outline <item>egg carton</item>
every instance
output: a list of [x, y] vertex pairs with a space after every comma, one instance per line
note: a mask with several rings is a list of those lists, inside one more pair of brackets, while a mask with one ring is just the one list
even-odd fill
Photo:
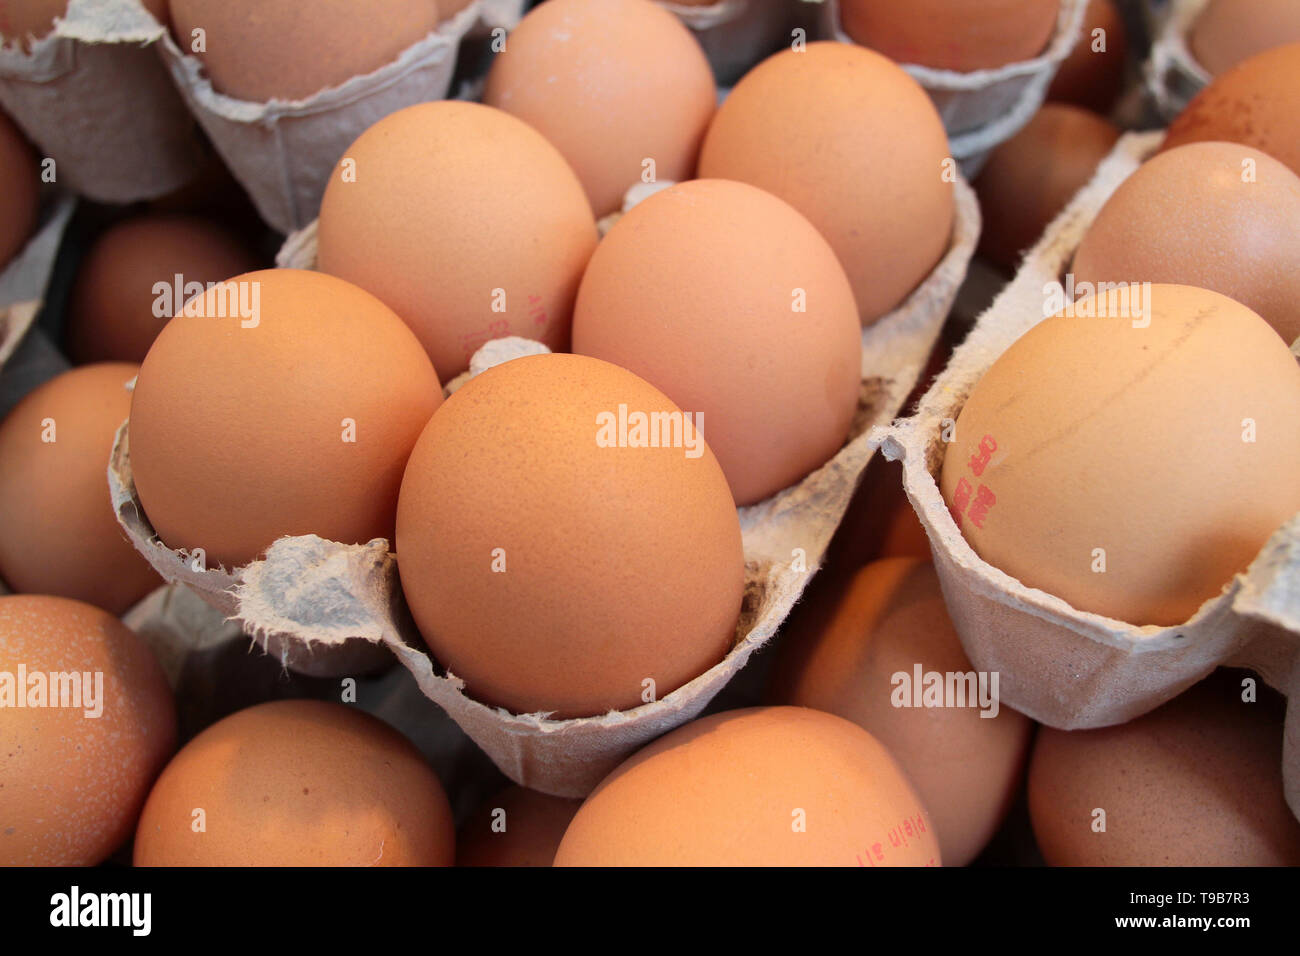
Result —
[[[923, 371], [971, 259], [980, 228], [978, 203], [964, 179], [955, 188], [957, 215], [949, 251], [926, 280], [894, 312], [863, 330], [862, 385], [858, 410], [848, 443], [827, 463], [795, 485], [739, 512], [746, 563], [746, 594], [734, 644], [723, 661], [660, 700], [630, 710], [581, 719], [555, 720], [544, 713], [515, 714], [474, 701], [456, 675], [441, 671], [428, 654], [413, 625], [399, 587], [395, 560], [383, 539], [349, 546], [310, 535], [281, 538], [270, 546], [264, 558], [233, 571], [197, 568], [185, 552], [171, 550], [159, 541], [136, 496], [129, 461], [129, 421], [120, 429], [109, 466], [109, 484], [118, 520], [135, 545], [166, 580], [188, 584], [291, 668], [338, 676], [392, 653], [415, 678], [424, 696], [440, 705], [513, 782], [558, 796], [583, 797], [623, 759], [648, 741], [694, 718], [778, 629], [816, 570], [875, 449], [867, 430], [893, 419]], [[468, 375], [543, 347], [527, 340], [507, 339], [488, 343], [475, 357]], [[278, 260], [281, 266], [308, 268], [315, 266], [314, 225], [289, 238]]]
[[[977, 175], [990, 151], [1023, 128], [1042, 105], [1052, 79], [1079, 39], [1088, 0], [1062, 0], [1056, 30], [1044, 51], [1034, 59], [966, 73], [911, 64], [900, 64], [929, 93], [949, 134], [952, 154], [970, 179]], [[846, 43], [854, 42], [840, 27], [839, 0], [804, 0], [821, 5], [818, 35]]]
[[979, 319], [973, 331], [920, 402], [914, 415], [873, 432], [887, 460], [902, 460], [904, 488], [929, 538], [949, 612], [970, 660], [978, 670], [999, 672], [1002, 702], [1044, 724], [1068, 731], [1120, 724], [1157, 708], [1223, 664], [1250, 667], [1294, 702], [1288, 709], [1283, 759], [1288, 803], [1300, 816], [1300, 514], [1277, 531], [1245, 572], [1235, 576], [1220, 595], [1205, 602], [1190, 620], [1176, 627], [1136, 626], [1074, 608], [1057, 596], [1029, 587], [982, 560], [967, 543], [948, 510], [936, 480], [945, 453], [940, 430], [955, 419], [979, 378], [1012, 343], [1043, 318], [1044, 289], [1060, 278], [1101, 207], [1124, 180], [1159, 147], [1164, 132], [1125, 134], [1088, 184], [1050, 226], [1009, 285]]
[[236, 178], [243, 184], [263, 219], [284, 234], [300, 229], [316, 217], [329, 177], [343, 153], [361, 133], [383, 117], [413, 104], [445, 98], [450, 91], [461, 41], [472, 33], [512, 29], [521, 17], [525, 0], [476, 0], [399, 55], [397, 59], [368, 74], [356, 76], [302, 100], [254, 103], [216, 92], [198, 57], [182, 51], [169, 32], [164, 32], [160, 44], [163, 60], [183, 98]]
[[45, 204], [41, 222], [35, 234], [0, 274], [0, 370], [13, 355], [39, 313], [63, 236], [76, 204], [72, 196], [63, 193]]
[[1208, 4], [1209, 0], [1171, 0], [1161, 12], [1154, 41], [1148, 58], [1143, 67], [1144, 83], [1160, 115], [1167, 121], [1181, 113], [1200, 90], [1210, 83], [1212, 77], [1194, 57], [1188, 44], [1191, 28]]
[[103, 202], [126, 203], [160, 197], [190, 182], [201, 168], [203, 154], [194, 123], [157, 56], [156, 43], [167, 32], [137, 0], [70, 0], [65, 16], [55, 24], [53, 32], [32, 44], [28, 53], [16, 42], [0, 48], [0, 104], [44, 154], [55, 161], [57, 182], [88, 198]]
[[686, 5], [666, 0], [657, 0], [659, 4], [675, 14], [695, 36], [705, 53], [718, 83], [724, 86], [732, 84], [757, 63], [780, 48], [791, 26], [795, 3], [790, 0], [722, 0], [703, 6]]

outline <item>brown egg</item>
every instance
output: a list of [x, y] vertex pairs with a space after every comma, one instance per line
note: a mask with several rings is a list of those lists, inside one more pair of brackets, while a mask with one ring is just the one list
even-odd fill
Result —
[[794, 206], [827, 238], [849, 277], [863, 324], [869, 324], [898, 305], [932, 270], [949, 246], [954, 216], [953, 185], [945, 175], [949, 158], [947, 136], [934, 106], [921, 86], [899, 67], [878, 54], [846, 43], [811, 43], [804, 52], [785, 51], [767, 59], [746, 75], [719, 109], [705, 139], [698, 172], [701, 177], [739, 180], [769, 191]]
[[349, 148], [326, 189], [319, 224], [319, 268], [358, 284], [383, 300], [415, 331], [445, 382], [466, 369], [471, 355], [488, 340], [511, 335], [540, 340], [555, 350], [567, 347], [574, 299], [584, 269], [597, 242], [596, 224], [577, 178], [554, 147], [524, 123], [500, 111], [474, 103], [440, 102], [417, 105], [392, 114], [370, 128]]
[[470, 5], [473, 0], [437, 0], [439, 14], [440, 20], [445, 21], [450, 19]]
[[1196, 96], [1184, 111], [1171, 123], [1161, 149], [1168, 150], [1191, 142], [1226, 141], [1251, 146], [1276, 158], [1300, 175], [1300, 43], [1292, 43], [1254, 56], [1220, 75]]
[[566, 829], [583, 801], [552, 796], [517, 786], [510, 786], [500, 791], [482, 805], [460, 830], [457, 840], [457, 865], [464, 867], [549, 867]]
[[[396, 60], [401, 53], [433, 31], [440, 19], [437, 0], [385, 0], [381, 17], [370, 0], [315, 0], [308, 6], [297, 0], [170, 0], [171, 23], [181, 50], [197, 54], [217, 91], [238, 99], [256, 102], [305, 99], [328, 87], [336, 87], [355, 76], [368, 74]], [[205, 49], [195, 49], [194, 30], [203, 29]]]
[[1104, 114], [1109, 113], [1123, 92], [1128, 45], [1125, 24], [1115, 0], [1090, 0], [1086, 9], [1078, 41], [1069, 55], [1061, 65], [1048, 90], [1048, 101], [1070, 103]]
[[414, 335], [376, 298], [344, 281], [318, 273], [279, 269], [241, 275], [196, 299], [164, 328], [143, 362], [131, 409], [130, 451], [136, 491], [161, 541], [176, 549], [204, 548], [208, 566], [233, 568], [248, 563], [280, 536], [312, 534], [349, 544], [392, 536], [396, 498], [407, 456], [442, 397], [439, 381]]
[[1160, 708], [1119, 727], [1067, 732], [1044, 727], [1039, 730], [1029, 772], [1029, 807], [1035, 835], [1046, 862], [1056, 866], [1300, 866], [1300, 825], [1285, 803], [1280, 770], [1283, 732], [1280, 710], [1267, 695], [1246, 703], [1241, 678], [1224, 670]]
[[1076, 608], [1134, 624], [1172, 626], [1185, 621], [1251, 563], [1270, 535], [1300, 509], [1300, 368], [1276, 332], [1257, 314], [1218, 293], [1184, 286], [1153, 285], [1150, 303], [1137, 303], [1123, 316], [1119, 297], [1091, 298], [1029, 330], [996, 361], [977, 384], [956, 421], [955, 439], [947, 448], [942, 470], [941, 491], [967, 540], [981, 558], [1027, 585], [1060, 597]]
[[556, 855], [555, 866], [939, 866], [940, 853], [931, 820], [895, 760], [875, 738], [847, 720], [815, 710], [795, 707], [760, 707], [721, 713], [684, 725], [641, 750], [602, 781], [573, 819]]
[[130, 837], [152, 783], [176, 745], [176, 716], [172, 695], [160, 666], [145, 643], [108, 613], [81, 602], [58, 597], [17, 595], [0, 599], [0, 866], [58, 866], [95, 865], [105, 860]]
[[486, 371], [459, 388], [429, 423], [411, 456], [401, 488], [397, 519], [397, 550], [402, 586], [418, 626], [438, 662], [463, 681], [471, 698], [518, 713], [551, 712], [561, 719], [624, 710], [665, 696], [717, 663], [732, 645], [745, 582], [739, 521], [723, 472], [690, 420], [663, 394], [628, 371], [586, 356], [544, 355], [516, 359]]
[[[9, 41], [21, 40], [24, 49], [30, 48], [28, 38], [42, 39], [52, 31], [55, 19], [65, 17], [70, 0], [4, 0], [0, 5], [0, 38]], [[138, 0], [160, 23], [167, 23], [167, 0]]]
[[700, 180], [676, 185], [639, 204], [617, 223], [598, 247], [585, 274], [574, 312], [573, 349], [631, 370], [665, 392], [680, 408], [703, 415], [703, 432], [722, 467], [738, 505], [752, 504], [794, 483], [832, 457], [845, 442], [857, 404], [861, 375], [861, 332], [851, 287], [832, 249], [812, 225], [784, 201], [746, 184], [721, 180]]
[[1300, 337], [1300, 249], [1295, 240], [1300, 227], [1300, 177], [1265, 153], [1234, 143], [1192, 143], [1155, 156], [1124, 181], [1099, 213], [1075, 255], [1073, 270], [1076, 282], [1146, 281], [1187, 285], [1218, 291], [1259, 313], [1288, 344]]
[[1049, 103], [1042, 107], [1025, 128], [994, 150], [975, 183], [984, 223], [979, 250], [984, 257], [1011, 273], [1018, 268], [1022, 254], [1032, 247], [1080, 189], [1090, 181], [1101, 161], [1107, 156], [1122, 133], [1114, 124], [1084, 109], [1070, 105]]
[[66, 340], [70, 356], [77, 362], [114, 361], [142, 362], [157, 334], [183, 303], [209, 285], [256, 269], [256, 259], [240, 241], [219, 226], [195, 217], [148, 216], [124, 220], [99, 237], [80, 265], [70, 302]]
[[716, 89], [709, 63], [695, 38], [673, 14], [649, 0], [550, 0], [531, 11], [510, 34], [504, 50], [496, 55], [487, 82], [483, 102], [514, 114], [541, 132], [575, 169], [597, 216], [619, 210], [628, 188], [642, 181], [693, 179], [701, 141], [716, 106]]
[[1190, 51], [1210, 75], [1218, 75], [1257, 54], [1290, 43], [1300, 42], [1300, 7], [1292, 0], [1211, 0], [1193, 24], [1188, 38]]
[[[903, 558], [873, 562], [856, 573], [839, 594], [825, 621], [787, 633], [772, 674], [774, 701], [818, 709], [844, 717], [871, 733], [896, 758], [930, 814], [946, 865], [965, 866], [975, 858], [998, 829], [1018, 790], [1033, 725], [1024, 715], [999, 704], [993, 675], [976, 675], [949, 620], [936, 572], [930, 562]], [[932, 675], [954, 688], [952, 700], [931, 693]], [[969, 684], [961, 682], [963, 675], [975, 675]]]
[[840, 0], [841, 27], [855, 42], [875, 50], [897, 62], [965, 72], [999, 67], [1005, 64], [1033, 59], [1044, 51], [1056, 28], [1061, 0], [910, 0], [904, 4], [894, 0]]
[[25, 247], [36, 225], [38, 208], [39, 171], [34, 155], [22, 135], [4, 113], [0, 111], [0, 176], [6, 187], [0, 191], [0, 271]]
[[108, 462], [117, 431], [130, 413], [131, 396], [126, 387], [139, 371], [137, 364], [110, 363], [87, 366], [62, 373], [32, 391], [0, 422], [0, 526], [0, 576], [14, 591], [54, 595], [85, 601], [118, 616], [163, 582], [121, 531], [112, 508], [107, 479]]
[[134, 847], [135, 866], [450, 866], [454, 860], [454, 830], [449, 803], [437, 776], [407, 739], [374, 716], [338, 703], [285, 699], [248, 708], [217, 722], [187, 744], [168, 765], [153, 788], [142, 813]]

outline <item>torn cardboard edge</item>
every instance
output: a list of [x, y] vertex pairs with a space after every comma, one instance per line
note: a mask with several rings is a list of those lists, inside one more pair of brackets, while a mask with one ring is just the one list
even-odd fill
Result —
[[756, 64], [778, 49], [792, 24], [793, 6], [768, 0], [723, 0], [700, 6], [687, 5], [667, 0], [658, 0], [659, 4], [674, 14], [694, 34], [711, 66], [715, 79], [720, 86], [730, 86]]
[[[922, 372], [960, 285], [979, 234], [979, 210], [972, 189], [963, 180], [956, 184], [957, 217], [950, 249], [923, 284], [894, 312], [863, 330], [862, 393], [850, 440], [831, 460], [798, 483], [753, 506], [739, 509], [746, 563], [746, 592], [735, 643], [723, 661], [663, 698], [628, 711], [580, 719], [554, 720], [543, 714], [514, 714], [473, 701], [455, 674], [442, 672], [429, 656], [412, 623], [398, 584], [396, 562], [382, 538], [363, 545], [344, 545], [309, 535], [281, 538], [269, 547], [265, 558], [232, 572], [196, 569], [185, 554], [163, 546], [143, 513], [130, 475], [128, 422], [119, 431], [107, 472], [115, 510], [130, 539], [165, 580], [188, 584], [263, 644], [278, 640], [282, 652], [334, 653], [361, 646], [387, 648], [413, 674], [425, 696], [439, 704], [509, 778], [522, 785], [560, 796], [583, 797], [627, 755], [661, 734], [695, 717], [780, 626], [816, 570], [876, 447], [867, 431], [894, 418]], [[475, 369], [544, 347], [526, 341], [502, 340], [488, 344], [475, 359]], [[314, 249], [306, 236], [291, 237], [299, 264], [314, 260]]]
[[[1057, 596], [1027, 586], [980, 559], [963, 537], [948, 510], [935, 479], [945, 451], [940, 435], [945, 422], [954, 421], [971, 390], [991, 364], [1020, 336], [1043, 319], [1044, 287], [1060, 279], [1089, 226], [1110, 195], [1161, 143], [1164, 133], [1125, 134], [1090, 182], [1048, 228], [1015, 277], [984, 314], [918, 405], [915, 415], [872, 432], [887, 459], [902, 461], [904, 488], [929, 537], [947, 607], [970, 660], [977, 669], [1000, 672], [1002, 702], [1045, 724], [1068, 731], [1123, 723], [1158, 707], [1227, 662], [1258, 667], [1289, 697], [1300, 693], [1300, 514], [1279, 529], [1244, 573], [1236, 575], [1219, 596], [1206, 602], [1189, 621], [1176, 627], [1136, 626], [1073, 608]], [[1300, 816], [1300, 706], [1289, 706], [1283, 769], [1290, 805]]]
[[[976, 176], [991, 149], [1013, 136], [1028, 123], [1044, 101], [1052, 79], [1079, 39], [1088, 0], [1062, 0], [1055, 33], [1042, 53], [1035, 58], [990, 69], [965, 72], [938, 69], [912, 64], [900, 64], [929, 94], [949, 135], [951, 151], [968, 178]], [[853, 41], [840, 27], [839, 0], [810, 0], [822, 6], [818, 32], [824, 37], [852, 45]]]
[[1191, 52], [1188, 41], [1192, 27], [1210, 0], [1173, 0], [1159, 22], [1152, 47], [1142, 69], [1144, 83], [1158, 111], [1165, 121], [1171, 120], [1182, 112], [1199, 91], [1211, 82], [1212, 78]]
[[192, 119], [157, 56], [156, 43], [167, 32], [137, 0], [70, 0], [65, 15], [56, 21], [53, 31], [24, 50], [18, 42], [0, 47], [0, 103], [47, 158], [53, 159], [58, 183], [102, 203], [126, 203], [157, 198], [188, 184], [201, 169], [203, 153]]
[[249, 194], [264, 221], [286, 235], [304, 227], [316, 217], [330, 174], [351, 144], [376, 121], [407, 106], [444, 98], [449, 94], [462, 39], [480, 30], [511, 29], [520, 19], [524, 0], [475, 0], [386, 65], [297, 101], [275, 100], [259, 104], [217, 93], [198, 58], [182, 51], [169, 31], [164, 33], [159, 44], [164, 63], [186, 103], [229, 168]]
[[36, 232], [0, 275], [0, 369], [13, 354], [39, 314], [64, 233], [76, 206], [75, 197], [61, 193], [45, 203]]

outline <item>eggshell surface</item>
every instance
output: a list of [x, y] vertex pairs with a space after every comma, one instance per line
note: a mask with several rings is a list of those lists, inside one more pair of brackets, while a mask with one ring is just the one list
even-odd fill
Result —
[[1188, 40], [1189, 47], [1198, 62], [1212, 75], [1218, 75], [1257, 54], [1285, 44], [1300, 42], [1300, 8], [1291, 0], [1211, 0], [1193, 24]]
[[152, 783], [175, 747], [176, 711], [163, 671], [144, 642], [108, 613], [78, 601], [48, 596], [0, 596], [0, 786], [0, 866], [59, 866], [94, 865], [102, 862], [130, 837]]
[[0, 112], [0, 174], [6, 185], [0, 192], [0, 270], [7, 266], [12, 258], [25, 246], [36, 225], [38, 208], [38, 167], [32, 151], [19, 131], [4, 114]]
[[1102, 115], [1109, 113], [1123, 92], [1129, 43], [1124, 20], [1115, 0], [1090, 0], [1086, 8], [1079, 36], [1073, 49], [1060, 66], [1048, 89], [1048, 101], [1076, 104]]
[[457, 865], [472, 867], [549, 867], [566, 829], [580, 806], [582, 801], [557, 797], [512, 785], [497, 793], [480, 807], [460, 831], [457, 842]]

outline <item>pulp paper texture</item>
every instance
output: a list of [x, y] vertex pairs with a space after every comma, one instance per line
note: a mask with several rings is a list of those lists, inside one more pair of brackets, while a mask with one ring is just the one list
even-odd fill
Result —
[[1212, 80], [1209, 73], [1198, 63], [1187, 45], [1191, 28], [1210, 0], [1172, 0], [1161, 16], [1156, 36], [1143, 70], [1145, 83], [1155, 103], [1157, 109], [1166, 121], [1171, 120], [1181, 112], [1195, 95]]
[[[1247, 571], [1234, 577], [1221, 596], [1206, 602], [1188, 622], [1177, 627], [1135, 626], [1072, 608], [1060, 598], [1027, 586], [980, 559], [963, 537], [947, 509], [936, 480], [945, 449], [940, 437], [944, 421], [955, 420], [971, 390], [991, 364], [1022, 334], [1043, 319], [1044, 287], [1060, 278], [1097, 213], [1119, 184], [1159, 147], [1164, 132], [1124, 135], [1090, 182], [1050, 226], [1014, 278], [985, 314], [919, 404], [915, 415], [873, 432], [888, 459], [902, 460], [905, 489], [929, 537], [947, 606], [970, 660], [977, 669], [1000, 672], [1001, 701], [1040, 722], [1062, 729], [1094, 728], [1126, 722], [1166, 702], [1227, 661], [1257, 668], [1286, 695], [1300, 688], [1300, 514], [1277, 531]], [[1289, 805], [1300, 815], [1300, 708], [1292, 696], [1283, 758]]]
[[70, 196], [64, 195], [52, 198], [45, 204], [37, 232], [0, 274], [0, 377], [4, 365], [14, 353], [38, 314], [56, 259], [63, 234], [75, 208], [75, 200]]
[[57, 183], [100, 202], [125, 203], [161, 197], [188, 183], [201, 167], [202, 150], [193, 121], [159, 60], [156, 45], [166, 32], [137, 0], [70, 0], [65, 17], [57, 22], [53, 32], [24, 51], [17, 43], [0, 48], [0, 103], [45, 155], [56, 162]]
[[[168, 581], [185, 582], [242, 624], [258, 641], [279, 640], [281, 652], [323, 655], [383, 644], [414, 676], [423, 694], [440, 705], [514, 782], [560, 796], [584, 796], [625, 757], [650, 740], [695, 717], [779, 627], [813, 575], [875, 448], [867, 429], [892, 420], [922, 372], [967, 268], [979, 231], [978, 205], [969, 186], [961, 180], [956, 188], [958, 214], [950, 250], [931, 275], [898, 309], [863, 331], [862, 392], [850, 440], [836, 456], [798, 484], [740, 512], [746, 568], [746, 594], [733, 648], [722, 662], [660, 700], [628, 711], [581, 719], [553, 720], [544, 714], [519, 715], [483, 705], [468, 696], [461, 681], [431, 660], [410, 620], [397, 581], [395, 561], [384, 540], [346, 546], [313, 536], [284, 537], [272, 545], [265, 558], [236, 571], [196, 570], [185, 554], [170, 550], [158, 541], [138, 502], [131, 479], [128, 427], [121, 428], [108, 470], [115, 512], [135, 545]], [[504, 340], [486, 345], [472, 364], [473, 371], [539, 348], [536, 343]], [[315, 249], [310, 227], [287, 241], [280, 264], [307, 267], [314, 265]]]
[[198, 58], [183, 51], [169, 34], [160, 41], [163, 58], [187, 104], [236, 178], [244, 185], [263, 219], [284, 234], [301, 228], [316, 218], [330, 173], [353, 141], [378, 120], [409, 105], [445, 98], [450, 88], [461, 41], [473, 31], [513, 28], [520, 17], [524, 0], [476, 0], [385, 66], [299, 101], [245, 102], [217, 92], [207, 77]]
[[731, 85], [756, 64], [778, 49], [789, 36], [795, 5], [769, 0], [723, 0], [704, 6], [689, 6], [667, 0], [660, 0], [661, 5], [673, 12], [695, 35], [707, 57], [719, 84]]

